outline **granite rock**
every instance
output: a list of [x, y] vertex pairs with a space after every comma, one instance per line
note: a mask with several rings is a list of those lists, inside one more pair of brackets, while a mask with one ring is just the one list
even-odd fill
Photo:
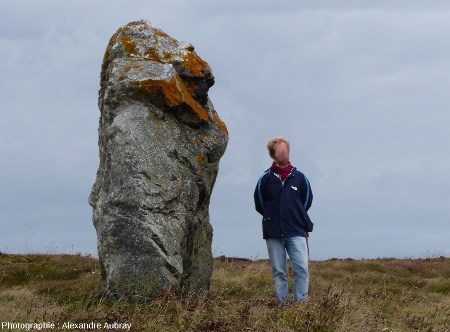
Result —
[[194, 297], [209, 290], [213, 264], [211, 248], [213, 230], [209, 220], [209, 201], [218, 172], [219, 162], [228, 145], [228, 129], [218, 115], [208, 95], [208, 90], [215, 82], [209, 64], [197, 55], [192, 44], [174, 39], [145, 20], [127, 23], [111, 37], [103, 59], [98, 104], [100, 111], [98, 138], [100, 163], [88, 202], [93, 208], [93, 221], [97, 234], [97, 245], [101, 270], [102, 290], [110, 299], [124, 298], [132, 301], [151, 300], [166, 290], [173, 290], [181, 298]]

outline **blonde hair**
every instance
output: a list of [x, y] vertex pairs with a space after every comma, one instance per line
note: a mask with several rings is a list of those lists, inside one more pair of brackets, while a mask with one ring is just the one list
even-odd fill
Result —
[[271, 138], [268, 143], [267, 146], [267, 148], [269, 152], [270, 157], [274, 158], [274, 151], [275, 153], [274, 147], [275, 143], [281, 142], [285, 142], [287, 146], [288, 154], [290, 150], [290, 144], [288, 140], [281, 136], [276, 136], [278, 137]]

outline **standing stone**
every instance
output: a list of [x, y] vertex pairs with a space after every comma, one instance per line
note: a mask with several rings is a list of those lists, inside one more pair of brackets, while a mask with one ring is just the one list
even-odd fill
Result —
[[93, 222], [97, 233], [103, 292], [111, 299], [123, 298], [134, 300], [153, 299], [164, 290], [175, 290], [178, 297], [190, 296], [194, 298], [209, 289], [213, 263], [211, 248], [213, 230], [209, 220], [209, 202], [218, 171], [219, 163], [228, 143], [227, 127], [217, 114], [207, 92], [214, 83], [214, 77], [208, 64], [197, 55], [192, 44], [178, 41], [143, 19], [120, 27], [110, 40], [103, 59], [98, 104], [100, 111], [98, 147], [99, 145], [100, 164], [88, 202], [93, 208]]

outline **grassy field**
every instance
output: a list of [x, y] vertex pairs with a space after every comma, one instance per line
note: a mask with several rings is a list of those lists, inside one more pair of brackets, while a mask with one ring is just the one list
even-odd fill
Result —
[[[349, 259], [336, 259], [309, 262], [310, 280], [308, 301], [287, 307], [279, 307], [276, 302], [271, 277], [270, 261], [266, 260], [250, 260], [235, 258], [219, 257], [214, 259], [214, 270], [210, 292], [201, 297], [198, 301], [182, 303], [170, 293], [163, 294], [155, 301], [139, 304], [127, 303], [123, 301], [112, 302], [98, 296], [100, 288], [100, 277], [98, 260], [91, 256], [58, 254], [37, 254], [17, 255], [0, 253], [0, 321], [19, 322], [71, 322], [130, 323], [132, 331], [265, 331], [450, 331], [450, 258], [397, 259], [389, 258], [355, 260]], [[293, 273], [289, 263], [289, 292], [292, 297]]]

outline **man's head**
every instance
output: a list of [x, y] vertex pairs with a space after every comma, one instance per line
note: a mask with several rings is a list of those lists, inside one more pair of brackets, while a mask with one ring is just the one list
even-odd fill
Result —
[[270, 157], [279, 165], [286, 165], [289, 160], [289, 156], [290, 146], [289, 141], [284, 138], [280, 136], [278, 136], [269, 140], [267, 147]]

